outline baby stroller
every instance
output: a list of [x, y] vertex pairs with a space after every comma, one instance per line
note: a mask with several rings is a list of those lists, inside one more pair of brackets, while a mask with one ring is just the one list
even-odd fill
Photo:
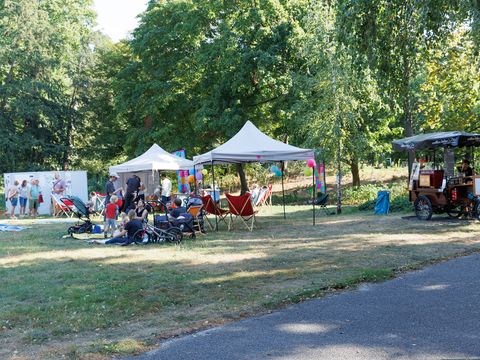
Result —
[[60, 199], [64, 204], [70, 208], [74, 214], [78, 217], [79, 221], [76, 225], [69, 227], [67, 231], [69, 235], [76, 234], [87, 233], [91, 233], [94, 227], [90, 219], [90, 210], [81, 199], [75, 196], [69, 196]]

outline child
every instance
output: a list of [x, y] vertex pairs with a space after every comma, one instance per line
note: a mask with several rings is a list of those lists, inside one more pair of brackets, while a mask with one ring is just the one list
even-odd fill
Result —
[[121, 235], [120, 234], [124, 229], [125, 226], [128, 221], [128, 219], [127, 214], [122, 212], [120, 215], [120, 221], [118, 225], [118, 229], [113, 233], [113, 237], [117, 237]]
[[106, 205], [105, 216], [106, 220], [105, 221], [104, 232], [104, 236], [106, 239], [109, 230], [110, 232], [111, 230], [112, 236], [116, 228], [116, 221], [119, 209], [118, 205], [117, 204], [118, 199], [116, 195], [112, 195], [110, 199], [110, 203]]

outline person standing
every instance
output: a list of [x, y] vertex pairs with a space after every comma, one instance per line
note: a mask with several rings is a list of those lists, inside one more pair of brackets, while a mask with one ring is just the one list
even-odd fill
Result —
[[20, 216], [26, 216], [26, 206], [28, 199], [28, 185], [27, 180], [23, 180], [20, 187], [19, 188], [19, 192], [20, 212]]
[[161, 201], [164, 207], [167, 203], [171, 201], [172, 182], [170, 180], [165, 174], [162, 174], [161, 177], [162, 182], [161, 183], [161, 189], [162, 187], [161, 194]]
[[35, 179], [32, 179], [30, 189], [29, 187], [28, 196], [29, 201], [30, 215], [35, 218], [38, 214], [38, 209], [40, 204], [39, 200], [41, 193], [41, 189], [39, 185], [39, 180]]
[[105, 185], [105, 195], [106, 193], [105, 201], [105, 208], [110, 202], [110, 197], [116, 193], [116, 191], [114, 183], [118, 178], [118, 175], [115, 173], [113, 172], [109, 174], [109, 178], [107, 181]]
[[56, 195], [58, 196], [56, 197], [61, 197], [63, 194], [65, 190], [65, 181], [61, 178], [59, 173], [56, 173], [54, 176], [55, 179], [53, 183], [52, 189], [52, 193]]
[[125, 197], [124, 202], [122, 208], [122, 212], [126, 212], [130, 209], [140, 187], [140, 182], [138, 176], [134, 175], [133, 175], [127, 180], [126, 185], [127, 185]]
[[116, 229], [116, 221], [118, 214], [119, 208], [117, 204], [117, 200], [118, 200], [116, 195], [112, 195], [110, 199], [110, 202], [106, 205], [105, 214], [104, 237], [106, 238], [108, 234], [109, 230], [111, 233], [113, 238], [113, 234]]
[[56, 216], [61, 213], [60, 204], [62, 204], [61, 199], [65, 190], [65, 181], [61, 178], [59, 173], [55, 173], [51, 191], [51, 215]]
[[144, 201], [145, 201], [145, 186], [141, 178], [135, 175], [135, 176], [139, 181], [139, 187], [136, 199], [135, 200], [137, 203], [140, 199]]
[[18, 203], [19, 188], [19, 184], [18, 180], [15, 180], [13, 185], [8, 189], [8, 192], [7, 197], [11, 204], [10, 218], [12, 219], [16, 219], [15, 214], [15, 209]]

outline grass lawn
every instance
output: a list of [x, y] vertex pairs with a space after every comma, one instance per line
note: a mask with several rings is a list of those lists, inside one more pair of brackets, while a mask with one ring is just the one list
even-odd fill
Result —
[[426, 222], [404, 219], [399, 215], [381, 217], [356, 213], [339, 216], [320, 215], [314, 228], [311, 223], [311, 209], [305, 206], [287, 207], [287, 221], [283, 220], [280, 206], [258, 218], [259, 228], [252, 233], [242, 230], [228, 232], [221, 226], [221, 231], [176, 245], [154, 245], [126, 247], [91, 245], [82, 240], [62, 239], [68, 224], [29, 225], [29, 220], [16, 222], [33, 228], [17, 233], [0, 233], [0, 359], [44, 358], [101, 359], [109, 356], [146, 350], [162, 338], [218, 324], [354, 285], [363, 281], [379, 281], [394, 276], [396, 271], [416, 268], [431, 262], [480, 249], [480, 226], [479, 222], [438, 220]]

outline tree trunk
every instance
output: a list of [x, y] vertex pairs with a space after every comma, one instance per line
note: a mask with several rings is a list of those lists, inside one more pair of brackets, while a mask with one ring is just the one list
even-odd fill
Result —
[[360, 183], [359, 166], [358, 161], [357, 159], [353, 159], [350, 164], [351, 171], [352, 177], [352, 186], [356, 188], [360, 187]]
[[248, 186], [246, 178], [243, 167], [243, 164], [236, 164], [236, 169], [240, 179], [241, 187], [241, 195], [246, 194], [244, 193], [248, 192]]
[[[414, 135], [413, 129], [412, 112], [412, 101], [411, 97], [412, 97], [410, 86], [411, 67], [407, 51], [404, 49], [403, 60], [403, 87], [402, 91], [403, 93], [403, 106], [404, 124], [405, 136], [409, 137]], [[412, 166], [414, 161], [415, 155], [414, 151], [410, 150], [408, 152], [408, 172], [410, 177]]]

